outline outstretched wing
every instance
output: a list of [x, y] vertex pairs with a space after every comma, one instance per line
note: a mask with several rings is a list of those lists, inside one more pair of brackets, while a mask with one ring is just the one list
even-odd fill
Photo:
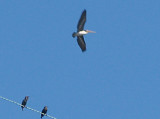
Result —
[[80, 47], [82, 51], [82, 52], [86, 51], [86, 45], [84, 39], [84, 37], [82, 36], [77, 36], [77, 40], [78, 44]]
[[82, 31], [84, 29], [84, 25], [86, 21], [86, 10], [83, 11], [78, 23], [77, 27], [77, 31]]

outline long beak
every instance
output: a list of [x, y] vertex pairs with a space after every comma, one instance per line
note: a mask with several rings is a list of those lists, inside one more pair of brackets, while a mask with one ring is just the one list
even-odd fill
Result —
[[87, 30], [88, 33], [97, 33], [95, 31]]

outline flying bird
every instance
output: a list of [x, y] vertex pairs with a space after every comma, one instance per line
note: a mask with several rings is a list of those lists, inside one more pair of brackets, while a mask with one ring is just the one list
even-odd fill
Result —
[[82, 52], [86, 51], [86, 43], [85, 43], [83, 35], [85, 35], [89, 33], [96, 33], [94, 31], [88, 30], [84, 30], [84, 26], [86, 21], [86, 10], [83, 11], [78, 23], [77, 28], [77, 32], [74, 32], [72, 35], [73, 38], [77, 36], [77, 40], [78, 44], [80, 47], [82, 51]]
[[22, 102], [21, 107], [23, 112], [23, 108], [26, 106], [29, 96], [25, 96], [25, 97]]
[[47, 106], [45, 106], [42, 111], [43, 112], [40, 112], [44, 114], [41, 114], [41, 119], [47, 112]]

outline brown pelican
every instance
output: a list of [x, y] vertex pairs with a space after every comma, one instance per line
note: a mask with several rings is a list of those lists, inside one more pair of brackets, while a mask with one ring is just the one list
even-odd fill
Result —
[[23, 112], [23, 108], [26, 106], [29, 96], [25, 96], [25, 97], [22, 102], [21, 107]]
[[72, 35], [73, 39], [76, 35], [77, 36], [77, 40], [78, 44], [80, 47], [81, 48], [82, 52], [86, 51], [86, 46], [83, 35], [85, 35], [89, 33], [96, 33], [94, 31], [86, 30], [82, 30], [84, 29], [84, 25], [86, 21], [86, 10], [83, 11], [78, 23], [77, 28], [77, 34], [75, 31]]

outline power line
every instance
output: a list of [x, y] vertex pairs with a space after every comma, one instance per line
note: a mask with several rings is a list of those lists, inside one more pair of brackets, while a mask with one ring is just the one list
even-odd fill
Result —
[[[56, 119], [56, 118], [51, 116], [47, 114], [42, 113], [39, 111], [29, 107], [27, 107], [26, 106], [24, 107], [35, 112], [37, 112], [44, 115], [50, 117], [48, 118]], [[21, 104], [14, 101], [1, 96], [0, 97], [1, 99], [5, 100], [18, 105], [19, 106], [24, 106], [22, 105]]]

